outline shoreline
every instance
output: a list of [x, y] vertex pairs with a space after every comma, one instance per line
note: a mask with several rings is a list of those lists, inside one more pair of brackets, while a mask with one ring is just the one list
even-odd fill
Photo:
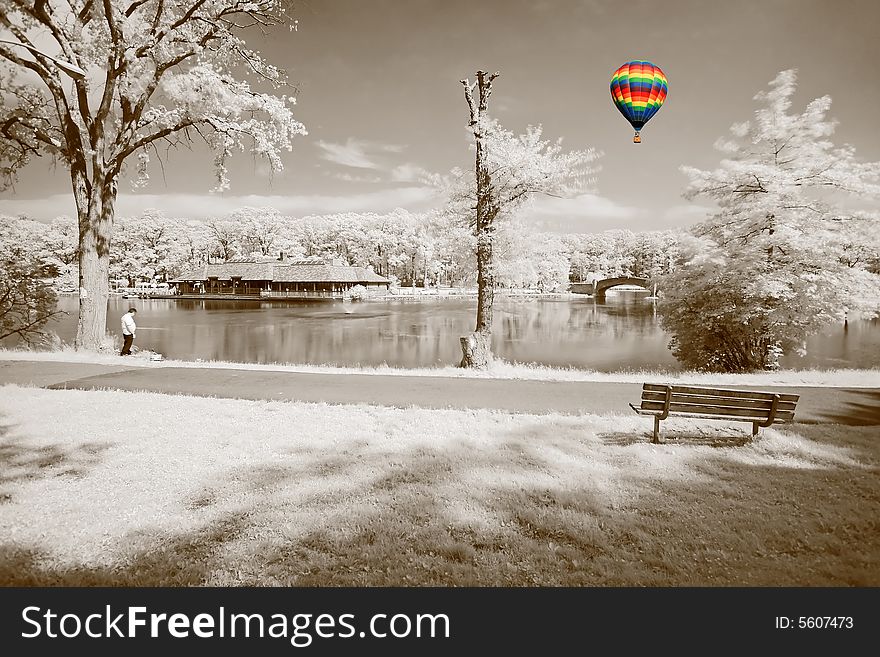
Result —
[[287, 363], [251, 363], [226, 361], [150, 360], [154, 352], [142, 351], [130, 357], [90, 352], [77, 352], [72, 350], [42, 351], [0, 349], [0, 361], [32, 361], [122, 365], [129, 367], [162, 368], [166, 367], [327, 374], [373, 375], [421, 377], [520, 380], [559, 382], [573, 381], [619, 383], [671, 383], [705, 385], [819, 386], [824, 387], [880, 388], [880, 369], [794, 370], [738, 374], [651, 370], [608, 372], [570, 368], [565, 369], [496, 360], [488, 370], [473, 370], [450, 366], [431, 368], [357, 367]]
[[[160, 294], [111, 292], [109, 297], [118, 297], [128, 299], [231, 301], [253, 301], [332, 302], [349, 301], [362, 302], [400, 300], [437, 300], [471, 298], [477, 298], [477, 291], [464, 288], [444, 288], [440, 290], [420, 288], [401, 288], [396, 292], [390, 292], [382, 294], [372, 294], [356, 300], [338, 296], [264, 297], [252, 295], [216, 294]], [[593, 299], [595, 295], [571, 292], [535, 292], [523, 290], [496, 290], [495, 296], [501, 298], [511, 298], [540, 300], [545, 299]], [[78, 297], [78, 292], [56, 292], [57, 296]], [[659, 297], [646, 296], [646, 300], [655, 300]], [[639, 290], [622, 290], [628, 293]]]

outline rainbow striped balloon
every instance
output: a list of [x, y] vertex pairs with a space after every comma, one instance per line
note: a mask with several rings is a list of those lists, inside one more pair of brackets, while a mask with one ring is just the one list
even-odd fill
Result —
[[653, 117], [663, 104], [667, 96], [668, 82], [662, 70], [649, 61], [635, 60], [624, 64], [615, 71], [612, 77], [610, 87], [612, 98], [616, 107], [631, 124], [635, 130], [634, 143], [640, 143], [639, 130]]

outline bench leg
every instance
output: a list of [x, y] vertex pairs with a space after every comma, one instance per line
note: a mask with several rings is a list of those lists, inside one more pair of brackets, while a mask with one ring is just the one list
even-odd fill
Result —
[[759, 428], [759, 424], [757, 422], [753, 422], [752, 433], [753, 437], [757, 435], [758, 433]]
[[654, 425], [653, 440], [652, 442], [656, 444], [659, 443], [659, 436], [660, 420], [656, 415], [654, 418]]

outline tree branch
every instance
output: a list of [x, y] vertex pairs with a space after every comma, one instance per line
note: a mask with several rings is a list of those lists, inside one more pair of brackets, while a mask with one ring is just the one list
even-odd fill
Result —
[[10, 0], [18, 9], [32, 18], [48, 29], [59, 46], [67, 59], [74, 64], [79, 65], [78, 57], [71, 44], [52, 18], [50, 14], [51, 7], [45, 0], [35, 2], [33, 8], [26, 2], [22, 0]]
[[472, 128], [476, 125], [479, 114], [473, 95], [473, 90], [477, 84], [476, 82], [472, 83], [467, 79], [463, 79], [459, 81], [464, 87], [465, 98], [469, 108], [470, 114], [470, 121], [468, 125]]
[[130, 17], [137, 9], [148, 2], [150, 0], [136, 0], [126, 9], [125, 14], [126, 17]]
[[[153, 142], [196, 125], [198, 122], [190, 119], [186, 119], [173, 126], [162, 129], [141, 138], [131, 144], [116, 157], [120, 164], [123, 160], [136, 151]], [[203, 123], [208, 121], [199, 121]]]

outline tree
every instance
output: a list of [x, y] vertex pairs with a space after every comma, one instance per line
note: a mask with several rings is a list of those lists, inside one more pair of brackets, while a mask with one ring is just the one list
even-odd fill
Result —
[[836, 124], [826, 117], [832, 100], [826, 96], [810, 102], [802, 114], [789, 113], [795, 88], [795, 72], [783, 71], [770, 84], [770, 90], [754, 97], [762, 104], [753, 121], [732, 126], [732, 139], [719, 140], [715, 146], [728, 155], [716, 170], [708, 171], [682, 167], [690, 182], [685, 194], [688, 198], [707, 196], [718, 204], [718, 213], [692, 230], [701, 243], [690, 249], [683, 266], [662, 282], [661, 320], [672, 336], [671, 349], [686, 366], [709, 370], [744, 371], [778, 367], [780, 355], [791, 352], [805, 353], [807, 337], [832, 322], [843, 320], [848, 309], [876, 313], [880, 304], [880, 277], [868, 270], [869, 258], [860, 256], [859, 242], [877, 244], [877, 224], [856, 213], [844, 209], [837, 201], [879, 194], [880, 163], [860, 163], [852, 146], [836, 147], [830, 140]]
[[[250, 149], [267, 160], [273, 169], [281, 169], [280, 151], [291, 148], [293, 136], [305, 134], [305, 128], [293, 117], [287, 97], [257, 91], [234, 75], [248, 70], [273, 89], [285, 83], [281, 72], [248, 47], [240, 35], [249, 28], [268, 28], [285, 22], [284, 0], [69, 0], [65, 2], [6, 0], [0, 6], [0, 24], [26, 48], [0, 44], [0, 81], [3, 92], [0, 121], [0, 173], [7, 184], [33, 156], [47, 155], [65, 164], [69, 171], [78, 218], [80, 310], [75, 346], [82, 349], [99, 349], [105, 331], [110, 246], [118, 184], [126, 163], [135, 159], [139, 182], [146, 182], [151, 151], [157, 154], [160, 141], [170, 146], [202, 139], [216, 152], [217, 190], [229, 187], [226, 162], [235, 150]], [[71, 81], [34, 43], [52, 39], [51, 48], [88, 75]]]
[[212, 219], [206, 223], [207, 230], [209, 255], [221, 259], [224, 263], [235, 259], [241, 255], [241, 227], [232, 220]]
[[493, 236], [492, 254], [493, 258], [493, 280], [496, 288], [534, 288], [537, 284], [538, 277], [535, 265], [532, 245], [535, 235], [528, 230], [523, 220], [513, 219], [499, 223]]
[[476, 242], [474, 232], [467, 217], [461, 214], [443, 210], [430, 215], [428, 219], [429, 232], [433, 237], [433, 245], [436, 262], [438, 285], [472, 285], [476, 276], [474, 259], [471, 254], [475, 252]]
[[55, 282], [56, 289], [76, 290], [78, 278], [78, 232], [76, 219], [66, 216], [58, 216], [50, 222], [48, 229], [44, 234], [45, 246], [49, 254], [48, 262], [52, 264], [57, 268], [58, 272]]
[[863, 267], [876, 274], [880, 274], [880, 214], [873, 214], [858, 212], [851, 217], [841, 219], [840, 228], [838, 232], [839, 245], [842, 249], [841, 261], [849, 267]]
[[56, 310], [57, 296], [49, 281], [56, 276], [57, 271], [44, 247], [45, 225], [30, 220], [1, 217], [0, 222], [0, 340], [16, 335], [22, 342], [30, 345], [45, 336], [41, 328], [51, 319], [65, 313]]
[[44, 279], [54, 277], [54, 270], [32, 257], [21, 259], [12, 259], [0, 257], [0, 340], [15, 335], [28, 345], [44, 337], [42, 329], [49, 319], [65, 313], [56, 309], [57, 295], [53, 288]]
[[603, 233], [597, 234], [572, 234], [564, 236], [563, 240], [568, 244], [567, 248], [570, 253], [571, 270], [570, 277], [573, 281], [581, 281], [592, 282], [604, 268], [603, 263], [608, 247], [608, 241]]
[[132, 285], [138, 280], [152, 280], [156, 279], [166, 281], [177, 273], [188, 256], [184, 221], [166, 218], [161, 212], [154, 210], [146, 210], [140, 216], [118, 218], [113, 242], [111, 248], [110, 271], [114, 278], [127, 278]]
[[283, 225], [284, 219], [278, 210], [271, 208], [243, 207], [229, 214], [228, 220], [239, 226], [239, 233], [243, 254], [250, 257], [266, 257], [276, 255], [278, 250], [277, 245]]
[[77, 244], [78, 240], [76, 222], [68, 216], [58, 216], [49, 223], [48, 228], [44, 233], [45, 246], [51, 257], [61, 265], [75, 265], [77, 261]]
[[181, 260], [179, 264], [180, 269], [179, 274], [183, 271], [190, 270], [198, 266], [203, 263], [209, 252], [209, 230], [204, 222], [197, 220], [188, 220], [184, 222], [181, 249]]
[[560, 292], [568, 290], [570, 269], [570, 258], [564, 247], [564, 242], [559, 235], [543, 234], [538, 236], [533, 246], [533, 255], [537, 277], [536, 286], [540, 292]]
[[454, 171], [459, 181], [464, 180], [476, 238], [477, 284], [478, 294], [475, 332], [460, 339], [463, 353], [461, 367], [485, 368], [491, 362], [491, 336], [494, 294], [493, 246], [497, 218], [512, 213], [536, 193], [553, 194], [569, 193], [582, 186], [591, 170], [589, 166], [598, 155], [593, 149], [563, 153], [560, 140], [551, 143], [542, 139], [542, 127], [530, 126], [525, 134], [518, 136], [504, 129], [487, 115], [492, 83], [499, 75], [477, 70], [476, 81], [461, 80], [470, 115], [469, 128], [474, 137], [475, 164], [472, 179]]

